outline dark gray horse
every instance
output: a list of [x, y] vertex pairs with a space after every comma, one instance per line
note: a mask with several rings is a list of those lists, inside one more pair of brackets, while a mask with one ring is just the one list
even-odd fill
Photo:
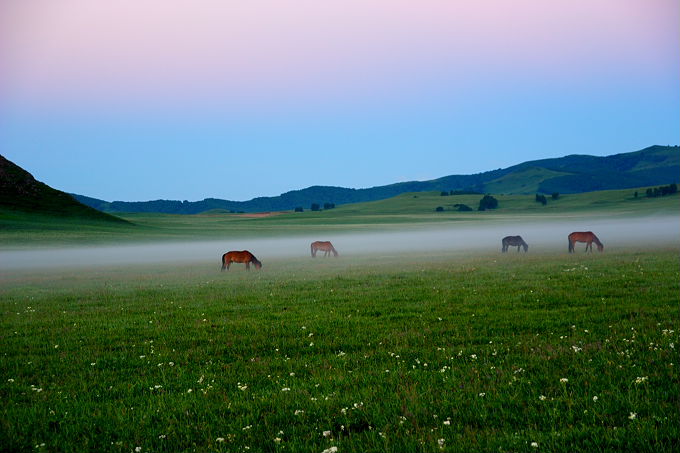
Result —
[[529, 247], [527, 243], [523, 240], [521, 236], [507, 236], [502, 239], [502, 251], [503, 253], [507, 252], [509, 246], [517, 246], [517, 250], [519, 253], [521, 247], [523, 247], [525, 252], [527, 252]]

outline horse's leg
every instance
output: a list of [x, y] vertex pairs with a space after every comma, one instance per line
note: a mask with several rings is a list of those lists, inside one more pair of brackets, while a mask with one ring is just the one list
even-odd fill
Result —
[[226, 269], [229, 270], [231, 262], [229, 259], [226, 263]]
[[250, 269], [250, 262], [248, 261], [246, 261], [245, 266], [246, 266], [246, 270], [249, 271]]

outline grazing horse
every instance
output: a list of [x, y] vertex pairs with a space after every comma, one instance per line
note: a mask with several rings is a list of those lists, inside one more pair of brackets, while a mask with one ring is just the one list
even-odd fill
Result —
[[594, 241], [596, 245], [599, 252], [602, 252], [604, 248], [603, 244], [601, 242], [593, 232], [590, 231], [586, 232], [573, 232], [568, 235], [568, 244], [569, 254], [575, 251], [574, 247], [576, 242], [586, 242], [586, 253], [589, 249], [592, 253], [592, 244]]
[[248, 251], [229, 251], [222, 256], [222, 272], [225, 268], [228, 270], [232, 262], [245, 263], [246, 267], [246, 270], [250, 270], [250, 263], [253, 263], [256, 269], [260, 269], [262, 267], [262, 263], [251, 253]]
[[311, 257], [315, 257], [318, 250], [324, 251], [324, 256], [329, 256], [331, 251], [336, 258], [338, 253], [330, 241], [316, 241], [311, 244]]
[[517, 252], [519, 252], [522, 246], [525, 252], [527, 252], [529, 247], [527, 243], [523, 240], [521, 236], [507, 236], [502, 239], [502, 252], [504, 253], [508, 251], [508, 246], [517, 246]]

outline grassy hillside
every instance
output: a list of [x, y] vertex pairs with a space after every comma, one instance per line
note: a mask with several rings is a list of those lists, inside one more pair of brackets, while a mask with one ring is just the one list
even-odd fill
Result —
[[30, 228], [32, 224], [37, 228], [52, 228], [56, 225], [63, 225], [67, 230], [70, 225], [99, 224], [121, 225], [130, 223], [109, 214], [104, 213], [78, 202], [70, 195], [50, 187], [43, 183], [36, 180], [32, 175], [0, 155], [0, 229], [6, 230]]
[[503, 193], [526, 194], [540, 193], [540, 186], [544, 181], [561, 176], [567, 175], [567, 173], [554, 171], [539, 167], [530, 167], [525, 169], [505, 175], [497, 179], [487, 182], [484, 186], [485, 191], [489, 193]]
[[[326, 211], [284, 212], [269, 216], [256, 216], [216, 212], [194, 215], [182, 215], [139, 213], [120, 214], [122, 218], [134, 223], [134, 227], [119, 227], [104, 223], [83, 222], [79, 220], [56, 219], [52, 217], [37, 218], [33, 215], [15, 214], [13, 218], [0, 218], [0, 245], [5, 247], [41, 244], [183, 239], [284, 236], [353, 231], [381, 231], [409, 226], [444, 225], [460, 222], [507, 222], [570, 215], [605, 219], [613, 216], [626, 217], [678, 213], [679, 194], [656, 198], [644, 198], [645, 188], [639, 188], [639, 198], [634, 197], [635, 190], [620, 190], [564, 195], [557, 200], [549, 199], [546, 207], [536, 202], [534, 195], [495, 195], [499, 202], [498, 209], [482, 212], [476, 210], [482, 196], [478, 194], [443, 196], [438, 192], [424, 192], [403, 194], [386, 200], [344, 205]], [[473, 208], [473, 212], [458, 212], [454, 205], [465, 204]], [[435, 212], [440, 205], [444, 212]]]

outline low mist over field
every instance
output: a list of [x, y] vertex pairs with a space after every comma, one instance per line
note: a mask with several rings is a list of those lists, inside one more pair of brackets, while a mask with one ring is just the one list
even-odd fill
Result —
[[[573, 231], [594, 231], [605, 245], [605, 251], [650, 245], [680, 245], [680, 216], [665, 216], [661, 217], [605, 221], [599, 220], [572, 219], [526, 223], [451, 226], [447, 228], [361, 233], [349, 233], [283, 238], [241, 239], [227, 238], [223, 240], [176, 242], [65, 248], [45, 248], [30, 250], [0, 251], [0, 270], [58, 267], [81, 267], [132, 264], [214, 262], [217, 269], [222, 253], [231, 250], [249, 250], [267, 265], [267, 260], [272, 258], [303, 257], [310, 255], [309, 244], [315, 240], [331, 240], [342, 257], [364, 254], [388, 255], [395, 253], [426, 251], [473, 251], [485, 252], [500, 251], [502, 237], [509, 235], [521, 235], [530, 246], [529, 253], [562, 251], [567, 252], [567, 235]], [[577, 253], [583, 252], [585, 244], [576, 244]], [[515, 252], [516, 248], [511, 246], [510, 252]], [[316, 259], [324, 259], [321, 254]]]

